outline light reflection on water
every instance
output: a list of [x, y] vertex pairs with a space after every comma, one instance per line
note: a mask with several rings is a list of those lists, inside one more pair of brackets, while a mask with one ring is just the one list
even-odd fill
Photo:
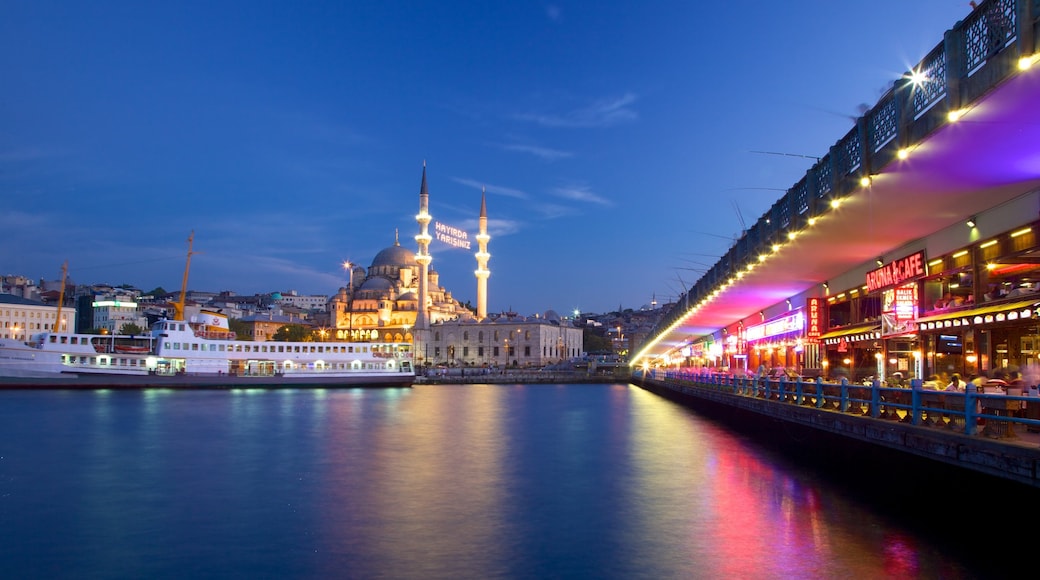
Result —
[[875, 515], [818, 480], [692, 412], [635, 387], [624, 385], [444, 385], [382, 390], [99, 391], [95, 393], [0, 391], [0, 568], [10, 577], [128, 577], [587, 578], [708, 578], [959, 577], [968, 575], [952, 556]]

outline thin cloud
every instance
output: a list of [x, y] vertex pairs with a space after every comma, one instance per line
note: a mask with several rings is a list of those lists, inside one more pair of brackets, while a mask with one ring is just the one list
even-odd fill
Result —
[[514, 144], [516, 145], [502, 145], [503, 150], [528, 153], [540, 158], [550, 161], [555, 161], [561, 159], [572, 157], [574, 153], [536, 146]]
[[551, 193], [565, 199], [582, 202], [593, 203], [601, 205], [610, 206], [614, 203], [592, 192], [585, 186], [556, 187]]
[[517, 115], [518, 120], [533, 122], [546, 127], [579, 128], [592, 128], [613, 126], [620, 123], [633, 121], [638, 118], [637, 113], [630, 107], [638, 98], [630, 92], [620, 97], [597, 101], [586, 107], [567, 112], [559, 115], [553, 114], [532, 113]]
[[542, 219], [556, 219], [573, 215], [577, 213], [573, 208], [557, 204], [549, 203], [541, 203], [533, 206], [531, 209], [541, 215]]
[[524, 200], [529, 199], [529, 195], [523, 191], [505, 187], [485, 184], [474, 179], [453, 177], [451, 181], [480, 190], [483, 189], [490, 193]]
[[562, 10], [558, 5], [550, 4], [545, 7], [546, 15], [550, 21], [555, 22], [561, 21], [562, 17]]

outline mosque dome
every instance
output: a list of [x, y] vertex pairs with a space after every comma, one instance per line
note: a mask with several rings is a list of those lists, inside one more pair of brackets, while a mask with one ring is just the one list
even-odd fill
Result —
[[417, 301], [418, 297], [416, 293], [412, 291], [408, 291], [399, 296], [397, 300], [406, 301]]
[[377, 267], [389, 266], [398, 267], [410, 267], [416, 265], [415, 256], [413, 252], [395, 242], [395, 245], [381, 250], [375, 257], [372, 262], [371, 267]]
[[551, 309], [544, 312], [543, 318], [549, 321], [560, 321], [561, 319], [560, 315], [554, 310]]
[[367, 279], [360, 288], [361, 291], [386, 291], [392, 289], [392, 283], [387, 279], [380, 276], [374, 276]]

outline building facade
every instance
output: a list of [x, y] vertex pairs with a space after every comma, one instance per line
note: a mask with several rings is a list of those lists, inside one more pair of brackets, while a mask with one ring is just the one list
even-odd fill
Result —
[[538, 317], [521, 317], [512, 312], [478, 321], [474, 318], [443, 321], [430, 325], [430, 339], [415, 356], [430, 364], [457, 367], [499, 368], [506, 367], [541, 367], [581, 356], [583, 352], [583, 331], [551, 310]]
[[[31, 300], [8, 294], [0, 294], [0, 338], [24, 341], [29, 341], [33, 335], [54, 330], [58, 314], [58, 308], [35, 300]], [[76, 312], [74, 308], [66, 307], [61, 310], [61, 331], [73, 331]]]

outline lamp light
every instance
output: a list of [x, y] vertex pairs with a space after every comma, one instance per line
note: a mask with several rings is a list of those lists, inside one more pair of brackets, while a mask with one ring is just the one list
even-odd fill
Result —
[[875, 261], [878, 267], [879, 267], [883, 266], [884, 262], [883, 258], [882, 256], [878, 256]]
[[975, 216], [971, 216], [971, 217], [967, 219], [966, 223], [967, 227], [971, 228], [975, 228], [977, 223], [976, 218]]

